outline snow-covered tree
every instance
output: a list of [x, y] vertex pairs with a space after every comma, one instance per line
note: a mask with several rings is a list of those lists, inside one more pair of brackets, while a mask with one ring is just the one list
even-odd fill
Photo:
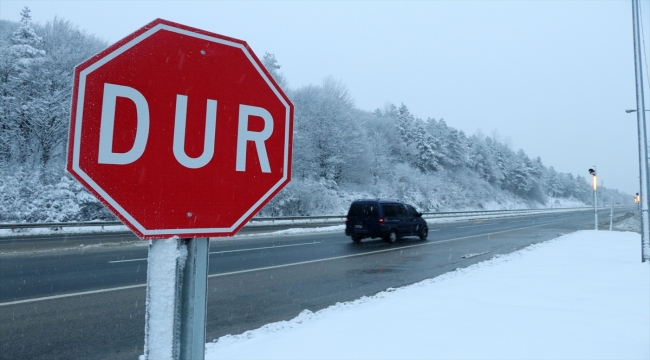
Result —
[[280, 87], [284, 90], [288, 90], [288, 83], [286, 79], [283, 74], [278, 71], [281, 67], [275, 57], [275, 55], [267, 52], [263, 55], [262, 62], [267, 71], [271, 74], [273, 78]]
[[351, 175], [348, 166], [364, 166], [365, 163], [359, 160], [365, 156], [366, 147], [363, 141], [353, 102], [344, 86], [339, 82], [330, 78], [326, 78], [321, 86], [309, 86], [292, 91], [292, 97], [295, 107], [294, 141], [295, 145], [303, 150], [294, 154], [294, 168], [301, 177], [314, 177], [326, 179], [338, 183]]

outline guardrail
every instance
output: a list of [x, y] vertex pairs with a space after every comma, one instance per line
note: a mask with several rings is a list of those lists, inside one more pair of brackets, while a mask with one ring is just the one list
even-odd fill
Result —
[[[592, 210], [592, 207], [576, 207], [572, 208], [536, 209], [491, 210], [467, 211], [441, 212], [436, 212], [422, 213], [425, 218], [439, 218], [469, 216], [496, 215], [502, 214], [525, 213], [535, 213], [565, 211], [581, 211]], [[0, 224], [0, 229], [6, 229], [45, 228], [79, 227], [102, 226], [118, 226], [124, 224], [120, 221], [92, 221], [90, 222], [60, 222], [38, 223], [18, 223]], [[323, 216], [304, 216], [282, 217], [256, 217], [250, 220], [248, 226], [254, 226], [255, 223], [270, 222], [273, 224], [286, 221], [291, 223], [306, 222], [312, 223], [320, 221], [325, 222], [330, 222], [337, 219], [344, 219], [347, 215], [327, 215]], [[615, 208], [627, 207], [629, 206], [619, 206]], [[607, 210], [610, 208], [604, 208], [600, 210]]]

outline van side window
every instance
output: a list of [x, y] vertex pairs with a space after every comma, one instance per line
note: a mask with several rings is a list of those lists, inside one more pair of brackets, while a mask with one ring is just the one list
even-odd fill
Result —
[[357, 204], [352, 204], [349, 210], [348, 217], [376, 217], [378, 214], [377, 205], [372, 204], [355, 203]]
[[410, 217], [417, 217], [418, 213], [416, 209], [412, 206], [410, 205], [406, 205], [407, 210]]
[[404, 216], [406, 212], [404, 207], [400, 204], [387, 204], [383, 205], [384, 213], [384, 214], [387, 218], [390, 217], [402, 217]]
[[384, 204], [383, 206], [384, 216], [388, 218], [392, 217], [396, 217], [396, 210], [394, 206], [389, 204]]
[[398, 211], [398, 216], [400, 217], [404, 217], [408, 216], [408, 214], [407, 210], [404, 205], [400, 204], [401, 205], [397, 205]]

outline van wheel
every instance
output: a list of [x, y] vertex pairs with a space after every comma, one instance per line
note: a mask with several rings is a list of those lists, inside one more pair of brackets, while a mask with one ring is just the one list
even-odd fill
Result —
[[352, 235], [351, 237], [354, 242], [357, 243], [361, 242], [362, 238], [361, 237], [356, 235]]
[[390, 243], [394, 243], [396, 242], [398, 238], [397, 234], [395, 230], [393, 230], [386, 236], [385, 241], [386, 241]]
[[424, 228], [420, 231], [419, 236], [419, 238], [422, 240], [426, 240], [428, 235], [428, 228]]

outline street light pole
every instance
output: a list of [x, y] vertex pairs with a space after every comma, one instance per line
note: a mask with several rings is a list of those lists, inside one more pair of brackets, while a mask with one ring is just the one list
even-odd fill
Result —
[[609, 231], [612, 231], [613, 227], [613, 215], [614, 201], [613, 197], [610, 197], [610, 224]]
[[592, 185], [594, 192], [594, 209], [595, 229], [597, 232], [598, 228], [598, 223], [597, 202], [597, 177], [596, 166], [593, 166], [593, 168], [590, 168], [589, 171], [590, 175], [592, 175], [592, 180], [593, 184]]
[[643, 91], [643, 76], [642, 69], [639, 21], [639, 0], [632, 0], [634, 49], [635, 71], [636, 97], [636, 108], [639, 143], [640, 190], [642, 247], [642, 263], [650, 259], [650, 220], [648, 211], [650, 204], [650, 199], [648, 185], [648, 168], [647, 145], [644, 96]]

